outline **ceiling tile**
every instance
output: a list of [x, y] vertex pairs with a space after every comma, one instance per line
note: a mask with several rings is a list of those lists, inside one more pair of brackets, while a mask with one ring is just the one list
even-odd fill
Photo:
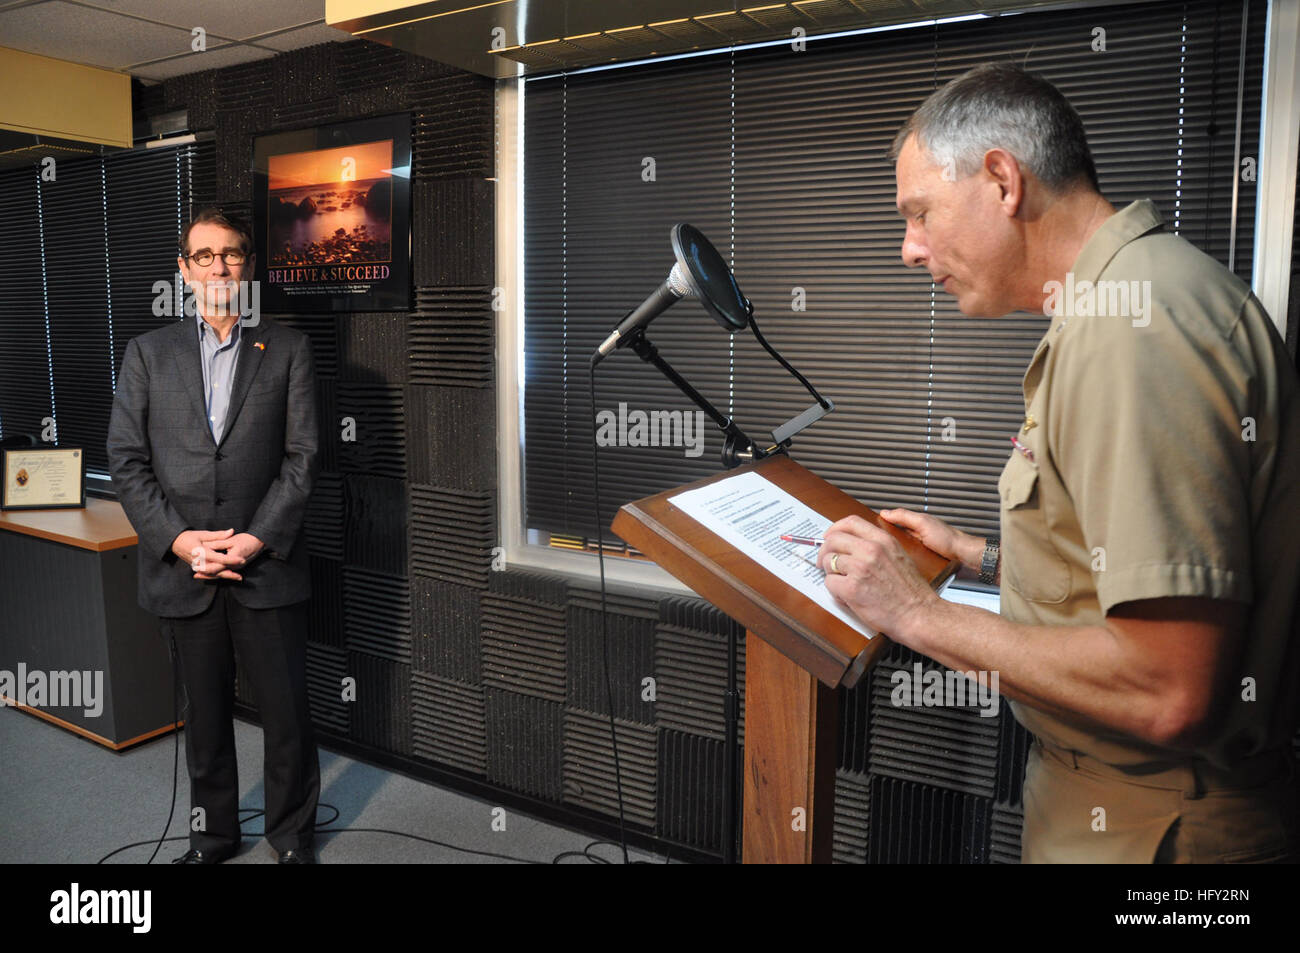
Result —
[[152, 24], [75, 4], [54, 0], [34, 5], [0, 9], [0, 33], [5, 47], [103, 68], [123, 70], [133, 63], [183, 52], [190, 48], [191, 37], [188, 31]]

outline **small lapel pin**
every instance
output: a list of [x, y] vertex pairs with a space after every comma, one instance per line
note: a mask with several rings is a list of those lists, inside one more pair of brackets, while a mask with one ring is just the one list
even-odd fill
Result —
[[259, 341], [258, 342], [254, 342], [254, 346], [259, 349], [265, 351], [265, 344]]

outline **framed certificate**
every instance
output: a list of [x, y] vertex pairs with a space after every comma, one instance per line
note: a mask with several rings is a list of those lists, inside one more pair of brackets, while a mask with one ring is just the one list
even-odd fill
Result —
[[3, 483], [0, 489], [0, 509], [85, 508], [85, 458], [80, 448], [34, 448], [30, 449], [9, 449], [0, 451], [0, 472], [3, 476]]

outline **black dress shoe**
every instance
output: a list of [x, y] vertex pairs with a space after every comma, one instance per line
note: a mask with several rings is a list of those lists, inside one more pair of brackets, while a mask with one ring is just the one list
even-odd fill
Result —
[[317, 864], [312, 848], [308, 847], [300, 848], [291, 849], [279, 852], [278, 864]]
[[233, 856], [235, 851], [203, 851], [196, 849], [191, 849], [184, 855], [171, 861], [176, 864], [219, 864]]

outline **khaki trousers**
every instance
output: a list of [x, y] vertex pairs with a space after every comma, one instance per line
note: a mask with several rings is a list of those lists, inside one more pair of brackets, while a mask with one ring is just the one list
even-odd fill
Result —
[[1235, 863], [1296, 862], [1300, 857], [1300, 785], [1295, 757], [1286, 749], [1255, 756], [1227, 773], [1200, 761], [1120, 768], [1035, 740], [1030, 751], [1024, 786], [1023, 863]]

